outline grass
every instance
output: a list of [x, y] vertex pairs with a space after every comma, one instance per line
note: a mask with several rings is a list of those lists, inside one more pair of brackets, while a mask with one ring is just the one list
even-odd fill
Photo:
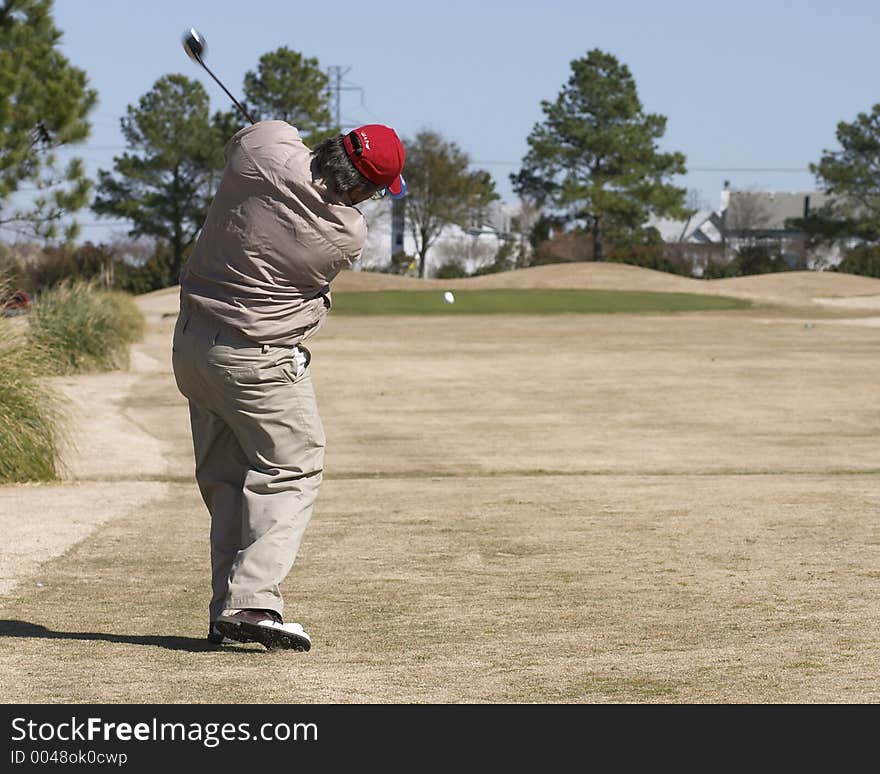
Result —
[[[144, 318], [129, 294], [102, 290], [90, 283], [76, 282], [63, 285], [40, 294], [28, 318], [0, 319], [0, 483], [54, 480], [58, 478], [59, 453], [68, 433], [60, 396], [41, 376], [112, 370], [128, 365], [129, 344], [143, 336]], [[0, 279], [0, 298], [8, 290]]]
[[[80, 486], [114, 513], [91, 534], [30, 574], [0, 602], [0, 691], [6, 702], [640, 702], [873, 702], [880, 700], [880, 661], [875, 627], [880, 611], [876, 516], [880, 495], [876, 448], [876, 391], [880, 370], [874, 329], [838, 326], [808, 332], [798, 325], [757, 325], [749, 314], [679, 315], [659, 321], [640, 315], [555, 315], [521, 327], [512, 346], [509, 327], [475, 316], [413, 318], [341, 317], [316, 338], [315, 381], [328, 439], [327, 477], [293, 571], [285, 583], [286, 617], [303, 622], [316, 642], [309, 654], [266, 654], [256, 644], [209, 650], [204, 641], [210, 568], [209, 518], [192, 474], [193, 456], [186, 404], [167, 367], [167, 346], [175, 318], [154, 316], [143, 367], [121, 406], [107, 406], [107, 423], [119, 410], [167, 455], [167, 490], [136, 507], [117, 478], [56, 489], [60, 517], [89, 509]], [[0, 506], [48, 529], [34, 492], [14, 492]], [[107, 445], [107, 458], [139, 441], [127, 435]], [[814, 441], [791, 456], [784, 440], [806, 435]], [[128, 480], [143, 478], [136, 464], [125, 471]], [[529, 472], [566, 471], [554, 479]]]
[[[28, 347], [21, 318], [0, 318], [0, 451], [0, 484], [36, 480], [52, 480], [57, 477], [56, 464], [59, 447], [65, 435], [64, 423], [58, 394], [39, 380], [38, 376], [44, 365], [39, 353]], [[12, 288], [4, 277], [0, 277], [0, 298], [7, 298]]]
[[53, 390], [39, 381], [37, 374], [39, 368], [21, 335], [6, 321], [0, 319], [0, 450], [0, 483], [20, 482], [34, 480], [52, 480], [57, 478], [56, 461], [60, 445], [65, 434], [63, 417], [60, 410], [59, 397]]
[[77, 281], [58, 286], [39, 295], [30, 316], [30, 341], [41, 353], [49, 374], [55, 375], [104, 371], [129, 367], [129, 345], [143, 336], [144, 318], [129, 294], [101, 289], [91, 283]]
[[750, 308], [750, 301], [728, 297], [678, 293], [603, 290], [562, 290], [526, 289], [504, 290], [458, 290], [453, 304], [446, 303], [442, 291], [399, 291], [339, 292], [334, 294], [334, 313], [346, 315], [414, 315], [508, 314], [526, 314], [680, 312], [739, 309]]

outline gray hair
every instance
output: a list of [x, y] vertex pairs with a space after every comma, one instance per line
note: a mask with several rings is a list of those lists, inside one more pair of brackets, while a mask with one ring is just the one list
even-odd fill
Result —
[[346, 153], [343, 135], [339, 135], [322, 142], [314, 149], [312, 167], [314, 176], [323, 179], [326, 184], [340, 193], [348, 193], [358, 187], [377, 188], [375, 184], [366, 179], [355, 167]]

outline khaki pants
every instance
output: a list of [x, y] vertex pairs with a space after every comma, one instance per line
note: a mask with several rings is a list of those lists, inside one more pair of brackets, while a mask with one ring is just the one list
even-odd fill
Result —
[[213, 595], [208, 609], [212, 621], [226, 608], [270, 609], [282, 614], [283, 601], [278, 587], [292, 568], [322, 480], [325, 437], [316, 402], [308, 362], [297, 364], [296, 347], [260, 345], [217, 322], [184, 308], [178, 317], [173, 339], [173, 368], [179, 390], [189, 402], [197, 482], [211, 517], [210, 533]]

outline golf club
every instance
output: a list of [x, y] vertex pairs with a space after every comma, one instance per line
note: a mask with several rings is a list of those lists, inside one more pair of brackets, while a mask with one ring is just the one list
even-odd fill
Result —
[[202, 57], [206, 54], [207, 43], [204, 37], [194, 28], [190, 28], [190, 30], [184, 34], [182, 39], [184, 48], [188, 56], [195, 62], [202, 66], [205, 70], [225, 92], [245, 117], [249, 120], [251, 124], [255, 123], [253, 118], [206, 65]]

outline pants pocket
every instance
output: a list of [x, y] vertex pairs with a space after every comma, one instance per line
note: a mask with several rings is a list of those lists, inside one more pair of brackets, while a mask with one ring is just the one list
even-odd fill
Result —
[[271, 365], [262, 365], [258, 363], [245, 366], [230, 366], [222, 367], [222, 374], [225, 381], [243, 386], [249, 386], [279, 383], [292, 383], [296, 381], [296, 364], [288, 362]]

